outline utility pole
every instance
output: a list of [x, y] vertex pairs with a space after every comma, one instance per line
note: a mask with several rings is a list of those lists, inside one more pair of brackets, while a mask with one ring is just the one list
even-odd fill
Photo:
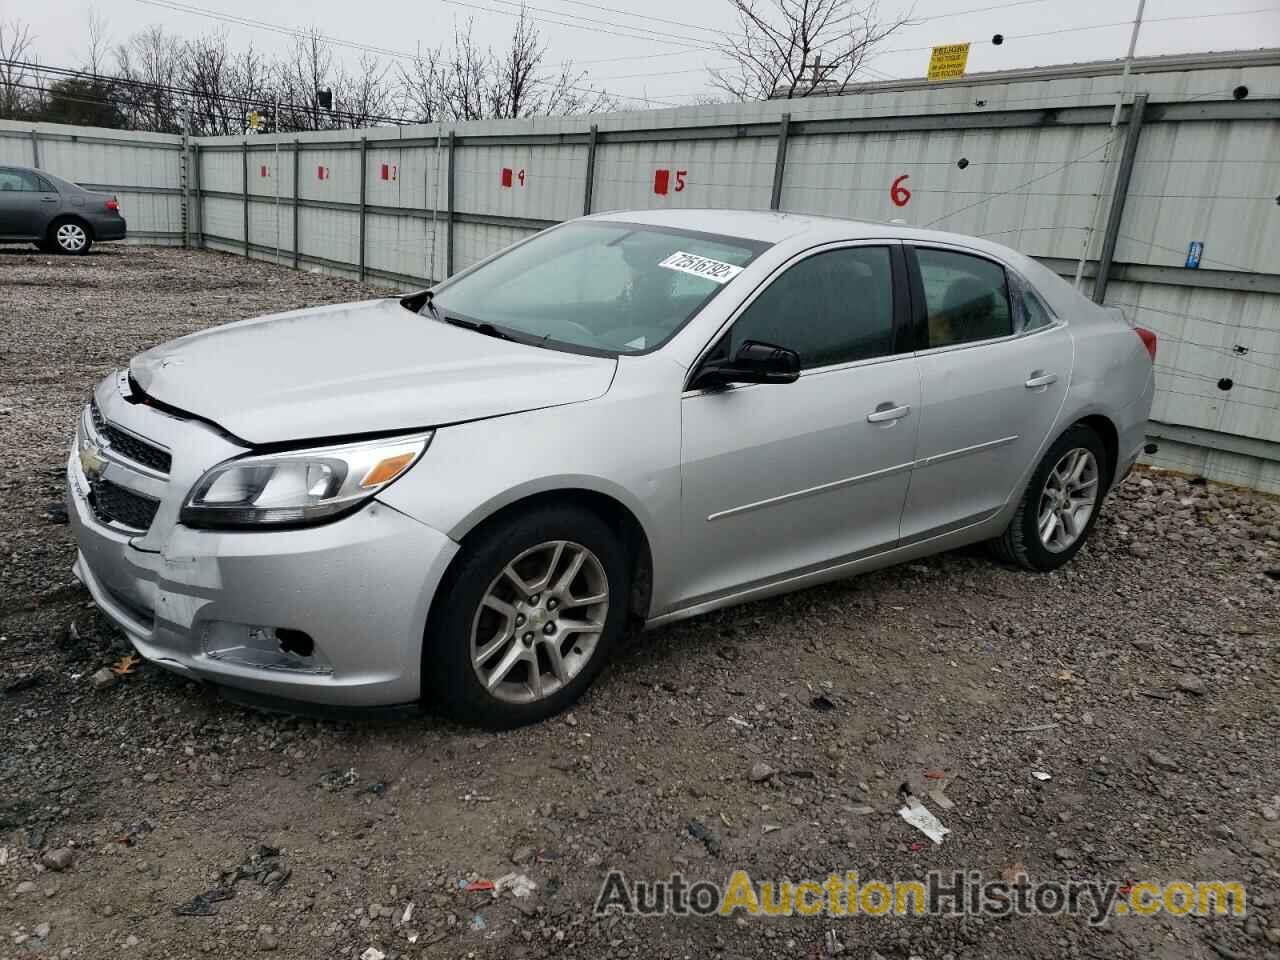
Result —
[[1138, 4], [1127, 53], [1121, 76], [1120, 87], [1110, 126], [1114, 129], [1118, 124], [1124, 99], [1127, 93], [1128, 81], [1135, 52], [1142, 21], [1145, 4], [1145, 0], [1138, 0]]
[[[1102, 162], [1103, 170], [1109, 170], [1114, 142], [1116, 138], [1115, 130], [1118, 126], [1128, 88], [1128, 81], [1139, 35], [1145, 6], [1145, 0], [1139, 0], [1127, 52], [1122, 71], [1117, 98], [1110, 124], [1111, 138], [1105, 150]], [[1078, 290], [1081, 286], [1085, 267], [1093, 237], [1100, 214], [1105, 190], [1100, 182], [1094, 213], [1082, 244], [1081, 252], [1074, 278], [1074, 285]]]

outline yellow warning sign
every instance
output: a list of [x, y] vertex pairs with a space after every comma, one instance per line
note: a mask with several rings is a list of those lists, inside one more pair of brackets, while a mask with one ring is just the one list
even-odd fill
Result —
[[964, 76], [970, 44], [967, 43], [933, 46], [929, 64], [927, 78], [931, 80], [949, 79]]

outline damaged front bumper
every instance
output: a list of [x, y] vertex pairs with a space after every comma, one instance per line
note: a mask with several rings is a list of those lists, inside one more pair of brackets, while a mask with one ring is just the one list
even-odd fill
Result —
[[[377, 500], [339, 520], [308, 528], [257, 532], [192, 530], [171, 519], [189, 484], [178, 476], [207, 468], [206, 462], [180, 472], [181, 444], [174, 444], [174, 474], [152, 525], [144, 532], [126, 530], [96, 513], [77, 441], [67, 464], [68, 511], [80, 549], [73, 569], [102, 611], [127, 635], [141, 656], [176, 673], [269, 697], [338, 706], [376, 706], [409, 702], [419, 697], [422, 640], [431, 598], [458, 546], [445, 535]], [[147, 408], [115, 409], [111, 396], [98, 393], [105, 417], [131, 420], [128, 428], [146, 437]], [[112, 464], [116, 478], [129, 464]]]

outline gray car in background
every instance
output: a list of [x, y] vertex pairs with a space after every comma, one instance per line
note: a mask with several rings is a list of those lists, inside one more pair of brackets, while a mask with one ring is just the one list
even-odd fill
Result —
[[690, 210], [610, 213], [557, 225], [417, 295], [293, 311], [206, 330], [149, 350], [100, 383], [82, 413], [67, 467], [69, 511], [80, 548], [74, 571], [144, 657], [179, 674], [270, 697], [349, 705], [392, 704], [421, 698], [467, 720], [502, 727], [538, 720], [572, 703], [598, 673], [630, 619], [652, 626], [985, 540], [1004, 561], [1036, 572], [1060, 568], [1085, 544], [1108, 490], [1125, 476], [1141, 450], [1152, 397], [1156, 336], [1087, 299], [1040, 263], [995, 243], [948, 233], [779, 213]]
[[126, 238], [126, 220], [121, 216], [117, 199], [113, 194], [89, 190], [46, 172], [26, 167], [0, 166], [0, 243], [34, 243], [44, 251], [69, 254], [86, 254], [94, 242], [121, 240]]

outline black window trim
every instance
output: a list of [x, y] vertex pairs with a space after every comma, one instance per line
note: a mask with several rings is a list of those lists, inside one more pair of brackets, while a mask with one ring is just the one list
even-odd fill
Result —
[[[863, 247], [885, 247], [889, 249], [892, 281], [894, 343], [892, 352], [879, 356], [802, 369], [801, 377], [896, 360], [913, 355], [912, 310], [908, 265], [903, 242], [900, 238], [883, 237], [827, 241], [800, 251], [774, 269], [735, 309], [704, 346], [689, 369], [684, 388], [684, 395], [696, 395], [706, 391], [689, 387], [695, 381], [701, 367], [715, 352], [740, 318], [760, 296], [793, 267], [814, 256], [840, 249]], [[757, 385], [735, 385], [727, 389], [741, 389]]]
[[[961, 245], [938, 241], [920, 242], [904, 241], [903, 245], [909, 272], [916, 354], [933, 354], [1000, 343], [1049, 331], [1063, 325], [1062, 319], [1049, 307], [1046, 299], [1010, 265], [986, 252]], [[916, 254], [916, 249], [929, 249], [967, 255], [986, 261], [1004, 271], [1006, 279], [1006, 294], [1009, 304], [1011, 322], [1015, 324], [1013, 331], [1004, 336], [930, 347], [928, 340], [928, 313], [921, 272]], [[1014, 303], [1012, 295], [1015, 289], [1020, 293], [1024, 289], [1030, 289], [1046, 308], [1052, 322], [1032, 330], [1020, 329], [1016, 323], [1022, 309]]]

